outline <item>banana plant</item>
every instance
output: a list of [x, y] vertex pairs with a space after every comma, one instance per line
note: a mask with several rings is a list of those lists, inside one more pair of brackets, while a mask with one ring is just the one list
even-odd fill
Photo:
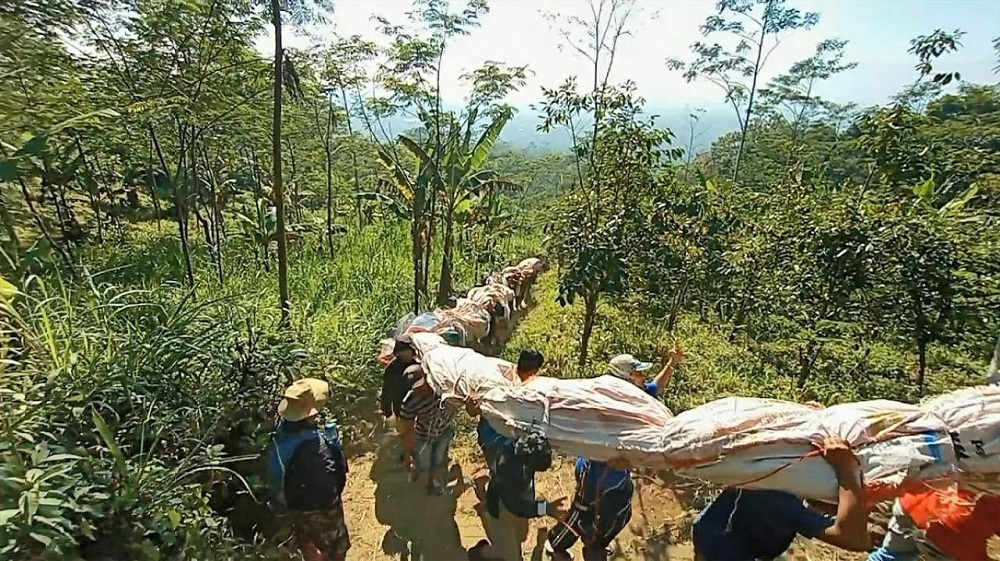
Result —
[[253, 212], [245, 211], [237, 211], [236, 216], [242, 230], [236, 235], [259, 250], [265, 270], [270, 272], [270, 261], [269, 248], [271, 241], [275, 239], [277, 231], [277, 219], [276, 210], [265, 198], [255, 199]]
[[454, 265], [454, 253], [456, 213], [463, 204], [484, 197], [492, 197], [498, 192], [520, 190], [521, 186], [502, 178], [497, 172], [486, 167], [491, 152], [504, 128], [513, 116], [509, 107], [489, 113], [490, 120], [485, 127], [479, 128], [480, 114], [478, 108], [471, 108], [462, 120], [452, 124], [438, 154], [436, 145], [429, 140], [422, 144], [411, 138], [402, 135], [399, 142], [417, 159], [419, 167], [430, 173], [429, 184], [434, 186], [442, 204], [440, 211], [444, 226], [443, 251], [437, 296], [439, 303], [445, 302], [452, 291], [452, 276]]

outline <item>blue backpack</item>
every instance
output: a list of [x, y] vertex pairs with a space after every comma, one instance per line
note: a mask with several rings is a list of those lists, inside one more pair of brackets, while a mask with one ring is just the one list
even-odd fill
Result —
[[267, 467], [269, 484], [276, 496], [278, 506], [285, 507], [285, 477], [287, 469], [300, 445], [307, 442], [311, 442], [321, 439], [339, 461], [340, 466], [343, 471], [342, 475], [346, 478], [347, 468], [339, 428], [336, 424], [331, 422], [312, 430], [287, 431], [285, 425], [285, 421], [281, 420], [271, 434], [271, 445], [268, 450]]

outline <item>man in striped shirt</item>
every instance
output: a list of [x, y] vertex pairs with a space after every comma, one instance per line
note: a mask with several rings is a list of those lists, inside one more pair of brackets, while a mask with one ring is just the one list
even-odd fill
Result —
[[444, 484], [437, 476], [443, 475], [447, 468], [449, 448], [454, 437], [453, 410], [446, 406], [427, 383], [421, 366], [417, 364], [407, 368], [405, 374], [412, 382], [411, 390], [404, 397], [399, 415], [403, 425], [403, 440], [407, 466], [411, 471], [411, 481], [417, 481], [422, 475], [427, 475], [427, 489], [430, 494], [441, 495], [444, 491]]

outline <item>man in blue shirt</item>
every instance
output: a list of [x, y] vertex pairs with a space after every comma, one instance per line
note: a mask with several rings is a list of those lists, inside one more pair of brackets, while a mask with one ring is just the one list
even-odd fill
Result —
[[819, 446], [825, 459], [835, 471], [839, 487], [839, 498], [835, 517], [813, 510], [793, 495], [778, 491], [739, 489], [727, 489], [697, 517], [693, 529], [693, 537], [696, 559], [703, 561], [751, 561], [775, 559], [785, 553], [797, 535], [819, 540], [850, 551], [867, 551], [871, 545], [867, 528], [868, 510], [863, 504], [861, 480], [857, 460], [846, 442], [839, 438], [829, 438]]
[[667, 355], [667, 360], [659, 372], [649, 383], [646, 379], [645, 372], [653, 367], [653, 363], [640, 361], [630, 354], [622, 354], [612, 358], [609, 364], [609, 375], [628, 381], [645, 390], [654, 397], [658, 396], [660, 391], [668, 385], [676, 367], [683, 361], [685, 354], [676, 344]]
[[[631, 502], [634, 490], [631, 474], [624, 463], [614, 462], [606, 463], [583, 458], [578, 458], [575, 471], [577, 486], [572, 506], [567, 516], [549, 531], [545, 549], [556, 559], [568, 559], [568, 551], [579, 538], [584, 543], [583, 554], [586, 561], [607, 559], [609, 546], [632, 517]], [[616, 356], [609, 362], [610, 374], [634, 384], [654, 397], [668, 384], [675, 369], [684, 359], [683, 351], [675, 345], [667, 355], [667, 362], [650, 383], [646, 381], [644, 372], [652, 367], [651, 363], [638, 361], [633, 355], [625, 354]]]

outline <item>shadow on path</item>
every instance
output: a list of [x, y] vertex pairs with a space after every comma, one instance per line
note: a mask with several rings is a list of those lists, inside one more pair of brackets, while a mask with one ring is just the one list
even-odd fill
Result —
[[388, 527], [382, 539], [381, 548], [386, 554], [402, 561], [426, 561], [461, 560], [466, 559], [466, 552], [462, 545], [458, 526], [455, 518], [457, 499], [467, 487], [459, 464], [452, 464], [447, 476], [446, 493], [441, 496], [428, 495], [423, 481], [410, 482], [406, 471], [399, 461], [396, 447], [382, 447], [373, 464], [369, 476], [375, 483], [375, 515], [380, 524]]

